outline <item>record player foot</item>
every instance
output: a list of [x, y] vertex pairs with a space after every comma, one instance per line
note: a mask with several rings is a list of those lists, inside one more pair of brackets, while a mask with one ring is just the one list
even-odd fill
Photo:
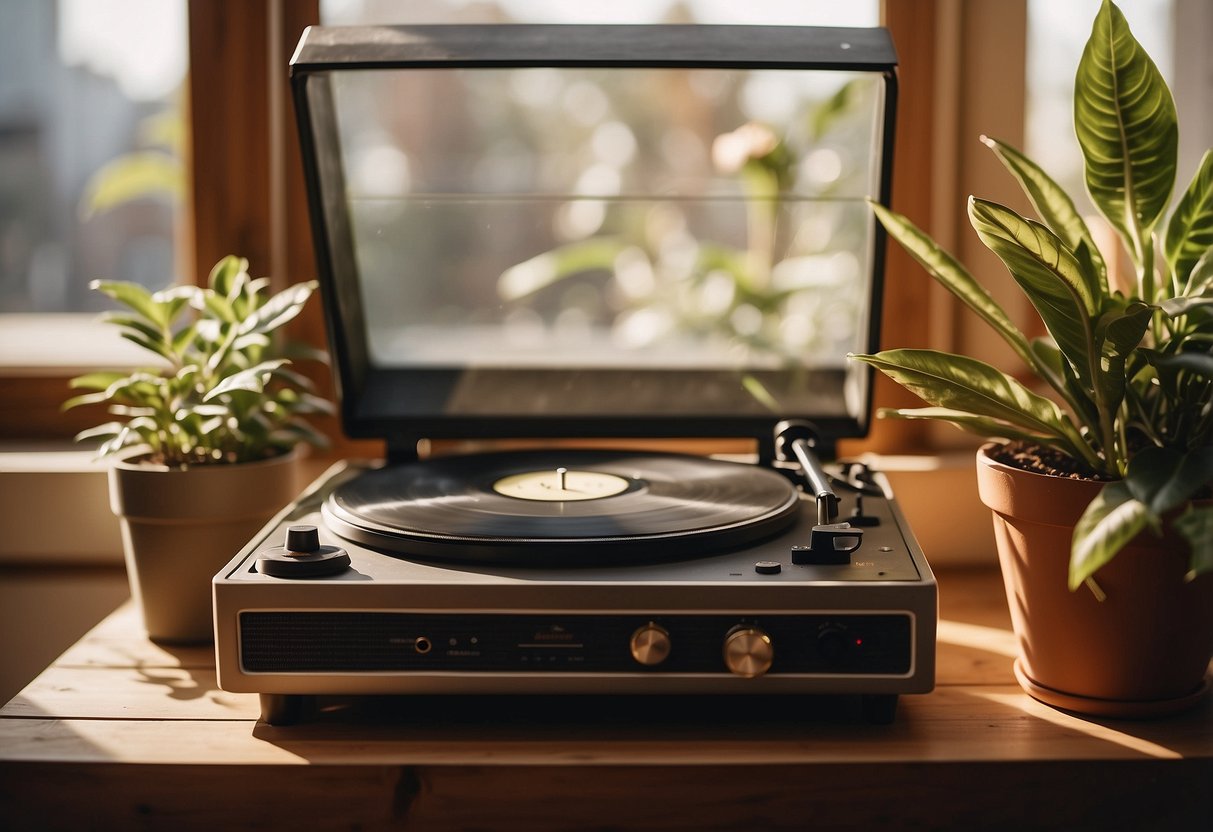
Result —
[[262, 721], [273, 726], [283, 726], [295, 724], [306, 719], [314, 702], [314, 697], [309, 695], [281, 694], [269, 694], [263, 693], [259, 695]]
[[868, 723], [886, 725], [894, 722], [898, 701], [898, 694], [868, 694], [862, 696], [861, 701], [863, 720]]

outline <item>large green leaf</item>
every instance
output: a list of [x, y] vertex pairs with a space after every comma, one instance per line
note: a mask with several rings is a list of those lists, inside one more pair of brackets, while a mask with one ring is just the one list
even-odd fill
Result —
[[96, 426], [82, 431], [75, 435], [74, 441], [82, 441], [101, 438], [108, 439], [118, 435], [125, 425], [115, 421]]
[[275, 330], [297, 316], [317, 286], [315, 280], [291, 286], [274, 296], [244, 320], [236, 330], [241, 336], [253, 333], [268, 333]]
[[1188, 314], [1197, 309], [1204, 307], [1213, 307], [1213, 296], [1187, 296], [1168, 299], [1159, 304], [1159, 308], [1171, 318], [1178, 318]]
[[984, 320], [1009, 344], [1026, 364], [1034, 367], [1034, 360], [1025, 337], [984, 287], [949, 253], [905, 217], [875, 202], [869, 202], [871, 208], [888, 233], [936, 280], [955, 295]]
[[1037, 372], [1056, 390], [1062, 395], [1072, 408], [1080, 423], [1093, 424], [1098, 423], [1098, 409], [1089, 393], [1079, 387], [1076, 377], [1053, 340], [1046, 337], [1032, 339], [1030, 346], [1038, 361]]
[[1092, 320], [1099, 314], [1102, 301], [1098, 276], [1083, 271], [1074, 255], [1053, 232], [1041, 224], [1024, 218], [1002, 205], [970, 197], [969, 212], [971, 223], [986, 246], [1000, 257], [1040, 315], [1050, 333], [1084, 385], [1093, 388], [1092, 364], [1095, 347]]
[[171, 351], [170, 345], [166, 344], [162, 339], [156, 338], [149, 338], [142, 333], [131, 330], [120, 332], [120, 337], [131, 342], [148, 351], [161, 356], [170, 361], [174, 360], [174, 356]]
[[95, 404], [106, 402], [110, 399], [109, 393], [105, 390], [98, 390], [93, 392], [76, 396], [70, 398], [61, 405], [61, 409], [65, 411], [79, 406]]
[[1183, 453], [1175, 449], [1151, 446], [1136, 454], [1130, 464], [1125, 480], [1133, 497], [1146, 505], [1152, 514], [1157, 517], [1184, 504], [1203, 486], [1213, 480], [1213, 447], [1206, 447]]
[[1171, 93], [1156, 66], [1132, 34], [1123, 15], [1115, 5], [1105, 0], [1094, 22], [1092, 32], [1081, 57], [1075, 81], [1074, 125], [1084, 158], [1086, 184], [1093, 202], [1115, 228], [1140, 247], [1168, 204], [1176, 175], [1178, 134], [1176, 113]]
[[116, 382], [126, 378], [127, 373], [116, 371], [100, 371], [79, 376], [70, 380], [69, 386], [74, 389], [83, 389], [104, 390]]
[[233, 286], [237, 281], [237, 276], [243, 273], [247, 274], [248, 263], [247, 259], [233, 255], [228, 255], [218, 261], [211, 271], [208, 278], [208, 285], [215, 293], [226, 299], [231, 293]]
[[1191, 548], [1189, 579], [1213, 570], [1213, 507], [1198, 507], [1192, 506], [1173, 523], [1178, 532], [1186, 538]]
[[242, 391], [260, 394], [264, 389], [274, 371], [280, 367], [289, 363], [284, 358], [261, 363], [253, 367], [238, 372], [224, 379], [202, 397], [204, 402], [209, 402], [223, 395]]
[[125, 425], [119, 429], [117, 434], [103, 443], [98, 450], [98, 456], [106, 456], [117, 452], [123, 448], [135, 443], [139, 438], [139, 434], [133, 431], [129, 426]]
[[101, 320], [105, 322], [140, 334], [153, 343], [157, 342], [164, 346], [165, 340], [165, 330], [148, 322], [142, 317], [112, 310], [101, 314]]
[[1102, 391], [1100, 406], [1113, 412], [1118, 409], [1124, 396], [1126, 381], [1126, 359], [1140, 343], [1152, 318], [1152, 307], [1135, 301], [1122, 308], [1111, 308], [1101, 316], [1097, 324], [1096, 337], [1100, 347], [1100, 372], [1098, 378]]
[[188, 306], [200, 307], [202, 303], [201, 296], [203, 290], [199, 287], [192, 285], [177, 285], [164, 290], [156, 291], [152, 296], [153, 300], [164, 307], [169, 327], [173, 324], [181, 312]]
[[1144, 351], [1149, 361], [1155, 367], [1171, 373], [1183, 370], [1209, 378], [1213, 378], [1213, 356], [1210, 352], [1186, 351], [1167, 355], [1153, 351]]
[[982, 136], [980, 140], [992, 150], [1011, 174], [1016, 178], [1038, 214], [1047, 226], [1077, 255], [1081, 249], [1088, 257], [1090, 266], [1106, 288], [1106, 266], [1085, 222], [1082, 218], [1069, 195], [1041, 168], [1015, 148], [991, 137]]
[[1057, 444], [1052, 437], [1023, 430], [999, 420], [964, 411], [940, 407], [927, 407], [923, 408], [902, 408], [898, 409], [882, 408], [878, 414], [883, 418], [895, 418], [911, 420], [923, 420], [944, 421], [981, 436], [991, 438], [1018, 439], [1040, 444]]
[[216, 321], [226, 324], [238, 324], [239, 318], [226, 296], [212, 289], [207, 289], [202, 294], [205, 311]]
[[1207, 150], [1190, 185], [1180, 200], [1168, 224], [1164, 244], [1164, 252], [1182, 286], [1186, 281], [1194, 266], [1213, 246], [1213, 150]]
[[157, 302], [149, 291], [139, 284], [122, 281], [107, 281], [95, 280], [89, 283], [91, 289], [98, 291], [130, 308], [156, 326], [163, 327], [169, 324], [166, 305]]
[[181, 328], [173, 337], [171, 343], [172, 350], [179, 356], [183, 355], [197, 334], [197, 324], [190, 324]]
[[1056, 437], [1072, 454], [1092, 463], [1092, 457], [1070, 422], [1054, 402], [1031, 391], [1010, 376], [983, 362], [969, 357], [922, 349], [894, 349], [871, 355], [853, 355], [849, 357], [872, 365], [931, 405], [994, 419], [1033, 434]]
[[1190, 273], [1183, 293], [1190, 296], [1213, 296], [1213, 245], [1197, 260]]
[[1069, 581], [1072, 590], [1109, 561], [1135, 536], [1147, 527], [1160, 528], [1164, 514], [1182, 506], [1213, 479], [1213, 446], [1185, 453], [1172, 448], [1151, 446], [1136, 454], [1130, 462], [1125, 478], [1108, 484], [1083, 514], [1074, 532]]
[[1125, 481], [1119, 480], [1107, 484], [1087, 508], [1075, 528], [1069, 568], [1069, 588], [1074, 590], [1114, 557], [1122, 548], [1149, 524], [1149, 512], [1147, 506], [1133, 497]]

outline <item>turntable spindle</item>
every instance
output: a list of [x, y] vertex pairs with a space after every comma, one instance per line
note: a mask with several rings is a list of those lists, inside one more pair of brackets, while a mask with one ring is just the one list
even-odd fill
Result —
[[567, 477], [568, 469], [564, 467], [558, 467], [556, 470], [558, 481], [558, 487], [562, 492], [568, 490]]

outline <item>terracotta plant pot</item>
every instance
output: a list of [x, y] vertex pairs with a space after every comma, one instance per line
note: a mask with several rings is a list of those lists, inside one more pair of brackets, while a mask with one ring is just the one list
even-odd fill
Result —
[[138, 456], [116, 460], [109, 469], [111, 510], [119, 517], [132, 594], [141, 609], [147, 633], [152, 640], [170, 643], [207, 643], [213, 639], [211, 578], [241, 549], [270, 518], [297, 495], [299, 450], [267, 461], [174, 469], [137, 462]]
[[1036, 699], [1064, 709], [1097, 716], [1144, 717], [1174, 712], [1196, 703], [1207, 690], [1206, 671], [1213, 652], [1213, 574], [1187, 583], [1188, 549], [1180, 539], [1143, 532], [1093, 577], [1106, 597], [1101, 602], [1086, 585], [1071, 593], [1067, 581], [1072, 532], [1081, 514], [1102, 487], [1100, 483], [1035, 474], [996, 462], [986, 454], [987, 446], [977, 453], [979, 497], [994, 513], [994, 528], [1011, 616], [1021, 652], [1014, 669], [1021, 686]]

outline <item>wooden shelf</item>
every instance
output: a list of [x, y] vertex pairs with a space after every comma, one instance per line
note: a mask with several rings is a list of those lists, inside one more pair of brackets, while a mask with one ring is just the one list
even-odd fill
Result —
[[322, 711], [308, 724], [276, 728], [260, 722], [257, 696], [218, 691], [210, 648], [162, 648], [140, 637], [137, 613], [129, 604], [106, 618], [0, 711], [0, 826], [9, 829], [154, 827], [229, 829], [246, 827], [464, 829], [649, 829], [914, 828], [1162, 828], [1198, 824], [1213, 816], [1213, 707], [1208, 700], [1184, 715], [1148, 722], [1084, 719], [1041, 705], [1020, 692], [1010, 670], [1015, 648], [998, 574], [984, 570], [942, 573], [937, 688], [929, 695], [903, 697], [894, 725], [864, 724], [847, 698], [772, 697], [385, 697], [321, 701]]

